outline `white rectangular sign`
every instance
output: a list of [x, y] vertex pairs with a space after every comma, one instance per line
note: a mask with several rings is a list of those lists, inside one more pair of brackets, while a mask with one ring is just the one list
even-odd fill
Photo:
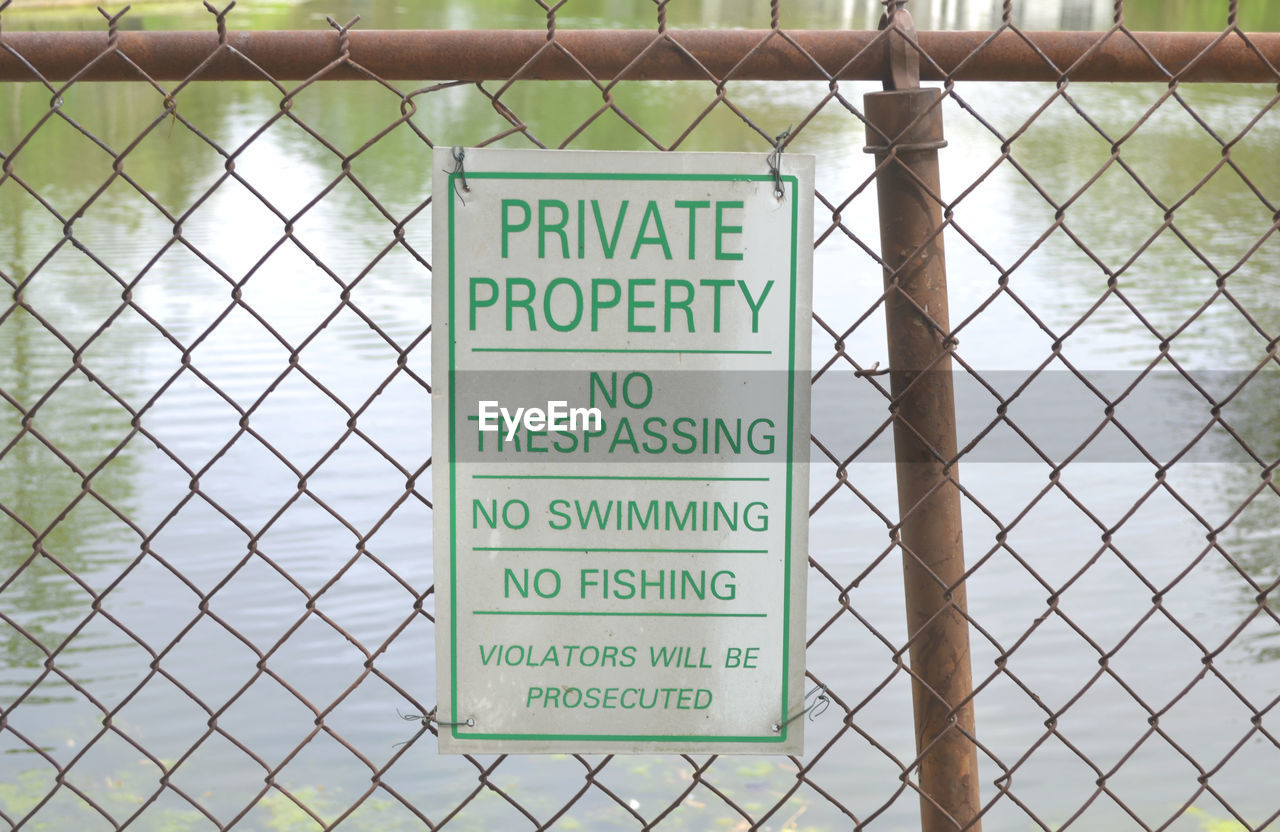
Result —
[[765, 154], [625, 153], [467, 149], [459, 166], [450, 150], [437, 148], [434, 159], [432, 325], [435, 599], [441, 752], [802, 753], [804, 665], [807, 540], [813, 158], [784, 154], [776, 176]]

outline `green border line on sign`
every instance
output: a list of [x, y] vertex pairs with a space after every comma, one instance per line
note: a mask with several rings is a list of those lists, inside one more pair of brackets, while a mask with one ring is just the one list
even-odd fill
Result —
[[[454, 377], [457, 339], [452, 328], [456, 319], [455, 264], [455, 211], [460, 173], [455, 171], [448, 174], [448, 239], [449, 375], [450, 591], [451, 654], [450, 715], [452, 736], [456, 739], [607, 742], [612, 741], [782, 743], [787, 737], [790, 647], [790, 591], [791, 587], [794, 441], [798, 223], [798, 199], [792, 198], [790, 262], [791, 304], [789, 323], [787, 471], [785, 489], [785, 531], [783, 569], [782, 693], [777, 732], [774, 736], [656, 735], [633, 734], [520, 734], [463, 732], [465, 720], [459, 717], [458, 702], [457, 522], [456, 406]], [[467, 179], [549, 179], [572, 180], [760, 182], [774, 180], [773, 174], [669, 174], [467, 171]], [[712, 350], [472, 347], [471, 352], [520, 353], [584, 353], [772, 355], [773, 350]], [[670, 613], [525, 611], [472, 611], [474, 615], [503, 615], [667, 617], [765, 618], [767, 613]], [[675, 477], [563, 477], [569, 479], [693, 479], [701, 481], [771, 481], [767, 478]], [[520, 475], [473, 475], [473, 479], [518, 479]], [[792, 174], [780, 178], [790, 184], [793, 196], [798, 191], [798, 179]], [[545, 478], [531, 474], [528, 479]]]
[[603, 480], [626, 481], [684, 481], [707, 482], [771, 482], [769, 477], [668, 476], [618, 475], [512, 475], [490, 474], [473, 474], [472, 479], [525, 480]]
[[639, 548], [582, 546], [578, 547], [566, 547], [474, 546], [472, 551], [507, 552], [563, 552], [645, 553], [712, 554], [768, 554], [768, 549], [717, 549], [695, 548], [659, 548], [653, 547]]
[[471, 351], [477, 353], [487, 352], [500, 353], [555, 353], [618, 354], [698, 354], [721, 355], [772, 355], [772, 350], [735, 350], [695, 349], [653, 349], [631, 348], [531, 348], [509, 347], [472, 347]]
[[692, 613], [658, 612], [600, 611], [519, 611], [497, 610], [473, 610], [472, 615], [501, 616], [550, 616], [573, 617], [637, 617], [722, 618], [768, 618], [768, 613]]

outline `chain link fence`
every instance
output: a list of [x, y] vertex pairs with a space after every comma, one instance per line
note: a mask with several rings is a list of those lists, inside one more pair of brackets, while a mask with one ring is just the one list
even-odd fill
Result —
[[[885, 376], [885, 281], [877, 234], [876, 159], [864, 152], [862, 97], [885, 72], [886, 34], [808, 30], [775, 0], [757, 31], [688, 31], [687, 7], [663, 0], [646, 7], [654, 27], [592, 34], [567, 28], [573, 3], [536, 1], [543, 32], [363, 33], [354, 19], [319, 33], [237, 33], [234, 11], [212, 7], [206, 33], [131, 33], [131, 12], [104, 13], [100, 32], [37, 34], [0, 29], [0, 216], [0, 645], [0, 817], [11, 829], [903, 829], [920, 827], [921, 789], [901, 563], [919, 561], [901, 542], [891, 436], [897, 404]], [[973, 673], [973, 707], [982, 811], [956, 829], [1265, 829], [1276, 821], [1280, 664], [1277, 380], [1280, 44], [1238, 26], [1236, 3], [1223, 4], [1221, 32], [1181, 37], [1133, 33], [1117, 1], [1108, 28], [1094, 33], [1027, 33], [1010, 2], [993, 6], [993, 32], [921, 34], [920, 74], [941, 84], [949, 147], [941, 152], [943, 232], [947, 250], [960, 450], [944, 463], [962, 498], [967, 571], [946, 593], [966, 593]], [[817, 154], [808, 677], [832, 702], [809, 726], [805, 757], [441, 757], [435, 753], [430, 463], [430, 148], [435, 145], [759, 151], [763, 158], [781, 137], [783, 151]], [[438, 80], [412, 84], [398, 60], [437, 62]]]

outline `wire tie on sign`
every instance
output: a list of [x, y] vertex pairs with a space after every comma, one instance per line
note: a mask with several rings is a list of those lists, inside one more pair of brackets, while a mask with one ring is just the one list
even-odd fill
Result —
[[402, 714], [397, 708], [397, 713], [403, 720], [410, 721], [418, 721], [425, 727], [430, 723], [434, 723], [439, 726], [456, 726], [475, 727], [476, 721], [474, 717], [468, 717], [463, 721], [458, 722], [442, 721], [436, 717], [437, 709], [433, 707], [426, 715], [410, 714]]
[[465, 204], [465, 202], [458, 190], [458, 183], [460, 182], [461, 191], [469, 193], [470, 188], [466, 178], [466, 173], [464, 164], [465, 152], [462, 147], [454, 146], [451, 150], [451, 155], [455, 163], [452, 171], [447, 171], [451, 174], [457, 176], [454, 186], [455, 195]]
[[467, 717], [465, 720], [457, 722], [443, 721], [437, 717], [437, 709], [433, 707], [426, 715], [407, 715], [401, 714], [402, 718], [408, 721], [420, 721], [424, 727], [430, 723], [434, 723], [439, 726], [456, 726], [475, 727], [476, 721], [474, 717]]
[[[457, 722], [441, 721], [436, 717], [437, 709], [433, 707], [427, 714], [404, 714], [397, 708], [396, 713], [402, 720], [420, 723], [423, 728], [434, 722], [437, 726], [454, 726], [475, 727], [476, 721], [474, 717], [467, 717], [465, 721]], [[406, 740], [393, 745], [397, 747], [405, 745], [411, 740]]]
[[810, 722], [814, 721], [826, 711], [830, 704], [830, 699], [827, 693], [825, 685], [819, 685], [808, 692], [805, 696], [805, 703], [817, 694], [812, 703], [806, 705], [802, 710], [791, 716], [782, 723], [774, 723], [771, 727], [772, 733], [779, 733], [783, 727], [792, 723], [807, 715]]
[[781, 200], [785, 198], [785, 189], [780, 168], [784, 141], [791, 133], [792, 125], [776, 136], [773, 145], [773, 150], [767, 155], [767, 162], [774, 185], [774, 194], [777, 199]]

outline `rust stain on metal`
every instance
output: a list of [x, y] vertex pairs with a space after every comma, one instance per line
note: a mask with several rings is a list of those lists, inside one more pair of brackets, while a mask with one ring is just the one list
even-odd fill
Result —
[[900, 526], [897, 539], [902, 551], [923, 832], [949, 832], [959, 828], [981, 832], [981, 805], [973, 700], [960, 494], [956, 464], [957, 436], [951, 355], [953, 341], [950, 330], [937, 149], [944, 145], [939, 89], [890, 90], [864, 96], [868, 150], [875, 152], [877, 195], [884, 266], [886, 332], [890, 371]]
[[[921, 79], [1056, 81], [1065, 73], [1073, 81], [1165, 81], [1276, 82], [1277, 74], [1263, 59], [1280, 67], [1280, 33], [1250, 34], [1248, 44], [1238, 35], [1183, 33], [1036, 32], [1019, 34], [1006, 30], [993, 37], [991, 32], [919, 32]], [[730, 76], [743, 80], [881, 80], [889, 38], [876, 31], [789, 31], [784, 39], [760, 30], [697, 30], [657, 33], [646, 30], [558, 30], [553, 41], [599, 78], [683, 80]], [[355, 30], [348, 33], [351, 61], [386, 80], [492, 80], [520, 75], [526, 79], [587, 80], [581, 67], [560, 49], [547, 49], [547, 32], [540, 30]], [[316, 75], [340, 56], [339, 35], [334, 31], [228, 31], [226, 47], [220, 49], [216, 32], [119, 32], [117, 36], [117, 50], [157, 81], [185, 79], [217, 51], [197, 77], [204, 80], [262, 80], [263, 72], [278, 80], [303, 80]], [[0, 80], [36, 80], [25, 61], [51, 81], [64, 81], [82, 72], [81, 80], [141, 80], [138, 71], [117, 54], [85, 68], [108, 48], [107, 32], [3, 32], [0, 41]], [[326, 80], [351, 80], [369, 76], [351, 65], [338, 65], [321, 76]], [[519, 71], [542, 50], [534, 64]]]

